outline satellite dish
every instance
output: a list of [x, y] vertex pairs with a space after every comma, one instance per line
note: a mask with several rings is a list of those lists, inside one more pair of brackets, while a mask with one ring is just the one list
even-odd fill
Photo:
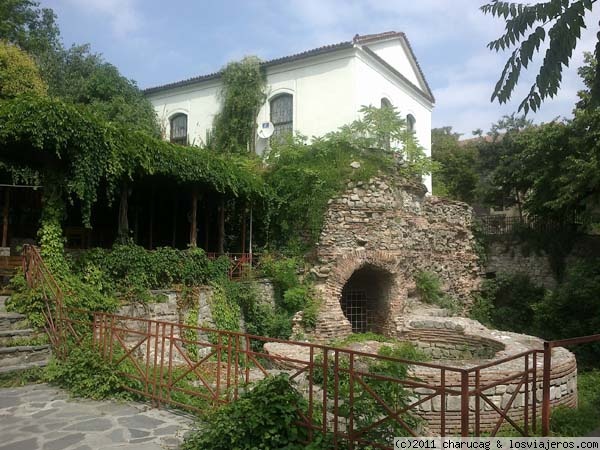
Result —
[[274, 132], [274, 126], [270, 121], [268, 122], [263, 122], [259, 124], [258, 123], [258, 128], [257, 133], [260, 138], [266, 139], [272, 136]]

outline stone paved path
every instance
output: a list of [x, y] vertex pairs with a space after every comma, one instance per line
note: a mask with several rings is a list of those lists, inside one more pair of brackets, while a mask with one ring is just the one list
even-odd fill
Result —
[[178, 448], [183, 439], [183, 435], [188, 431], [193, 423], [193, 418], [177, 411], [151, 409], [148, 405], [133, 402], [97, 401], [70, 398], [67, 392], [46, 384], [40, 384], [17, 388], [0, 389], [0, 450], [157, 450]]

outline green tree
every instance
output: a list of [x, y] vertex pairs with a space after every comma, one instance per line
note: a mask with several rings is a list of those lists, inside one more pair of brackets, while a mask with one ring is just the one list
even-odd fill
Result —
[[[536, 111], [545, 99], [556, 95], [561, 84], [563, 67], [568, 65], [581, 34], [581, 30], [585, 27], [585, 17], [591, 10], [596, 0], [547, 0], [530, 5], [519, 3], [495, 0], [480, 7], [484, 13], [505, 20], [505, 31], [503, 35], [488, 44], [488, 48], [495, 51], [506, 50], [516, 46], [507, 61], [492, 94], [491, 101], [496, 99], [502, 104], [509, 100], [518, 82], [522, 69], [526, 70], [543, 43], [547, 40], [548, 46], [537, 76], [529, 92], [520, 104], [519, 109], [526, 113], [530, 110]], [[593, 73], [590, 100], [596, 106], [600, 99], [600, 75], [597, 66]], [[600, 56], [600, 40], [596, 43], [595, 54], [596, 61]]]
[[253, 149], [256, 123], [258, 113], [266, 98], [266, 76], [260, 65], [260, 60], [255, 57], [246, 57], [240, 61], [230, 63], [223, 69], [221, 77], [223, 84], [221, 94], [223, 105], [219, 114], [215, 116], [211, 146], [220, 151], [239, 153], [243, 153]]
[[157, 135], [159, 130], [154, 109], [137, 87], [135, 82], [122, 76], [116, 67], [108, 63], [99, 55], [92, 52], [88, 44], [64, 48], [54, 12], [48, 8], [41, 8], [38, 2], [30, 0], [3, 0], [0, 4], [0, 40], [4, 40], [17, 46], [29, 53], [37, 63], [42, 78], [48, 86], [49, 94], [70, 102], [88, 105], [98, 114], [107, 120], [117, 122], [131, 128], [145, 131]]
[[16, 45], [37, 57], [61, 47], [59, 30], [56, 21], [56, 16], [50, 8], [39, 8], [39, 2], [28, 0], [3, 0], [0, 4], [0, 38]]
[[523, 188], [512, 175], [514, 170], [521, 170], [513, 157], [520, 149], [515, 140], [516, 136], [532, 126], [532, 122], [523, 117], [513, 114], [504, 116], [491, 126], [487, 134], [487, 138], [479, 140], [476, 144], [479, 158], [478, 164], [479, 180], [477, 190], [477, 199], [483, 204], [490, 206], [501, 208], [517, 205], [520, 212], [523, 201]]
[[101, 55], [92, 52], [89, 45], [85, 44], [67, 49], [61, 48], [55, 51], [45, 60], [43, 68], [45, 77], [48, 81], [50, 94], [56, 96], [73, 103], [87, 105], [108, 121], [116, 122], [128, 128], [141, 130], [156, 135], [160, 134], [155, 111], [152, 105], [144, 96], [138, 88], [135, 82], [121, 75], [116, 67], [104, 60]]
[[12, 98], [20, 94], [30, 93], [36, 95], [45, 95], [47, 92], [47, 87], [42, 80], [38, 69], [35, 63], [29, 55], [15, 46], [4, 41], [0, 41], [0, 99], [5, 99]]
[[475, 200], [477, 183], [479, 179], [477, 170], [478, 154], [476, 146], [472, 144], [460, 144], [459, 139], [460, 135], [453, 132], [451, 127], [432, 129], [432, 159], [440, 164], [440, 168], [433, 180], [433, 194], [470, 203]]

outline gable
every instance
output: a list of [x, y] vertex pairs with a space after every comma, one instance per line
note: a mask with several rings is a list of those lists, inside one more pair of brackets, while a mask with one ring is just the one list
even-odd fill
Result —
[[374, 35], [356, 36], [354, 40], [365, 51], [385, 65], [389, 66], [392, 70], [397, 72], [401, 78], [403, 78], [415, 88], [420, 91], [433, 102], [435, 101], [433, 95], [409, 43], [405, 35], [400, 32], [387, 32]]

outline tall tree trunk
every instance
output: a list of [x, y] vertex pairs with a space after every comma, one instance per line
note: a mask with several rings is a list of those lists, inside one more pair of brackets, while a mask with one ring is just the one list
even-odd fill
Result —
[[3, 220], [2, 243], [2, 247], [7, 247], [8, 241], [8, 228], [9, 216], [10, 194], [10, 187], [5, 187], [4, 201], [3, 216]]
[[197, 247], [197, 217], [198, 195], [197, 188], [194, 188], [193, 193], [192, 191], [191, 210], [190, 233], [190, 238], [189, 243], [190, 247]]
[[171, 245], [174, 249], [176, 247], [177, 229], [177, 223], [178, 201], [177, 196], [175, 193], [173, 200], [173, 206], [172, 227], [172, 238]]
[[219, 200], [218, 211], [218, 239], [217, 250], [218, 254], [224, 254], [225, 225], [225, 201], [224, 196], [220, 196]]
[[128, 202], [129, 190], [127, 181], [123, 180], [121, 184], [121, 190], [119, 210], [118, 225], [117, 237], [120, 242], [124, 243], [128, 240], [129, 236], [128, 208]]
[[155, 204], [154, 206], [154, 188], [152, 188], [152, 190], [150, 198], [150, 210], [149, 231], [149, 250], [153, 250], [152, 249], [154, 245], [153, 239], [154, 227]]

